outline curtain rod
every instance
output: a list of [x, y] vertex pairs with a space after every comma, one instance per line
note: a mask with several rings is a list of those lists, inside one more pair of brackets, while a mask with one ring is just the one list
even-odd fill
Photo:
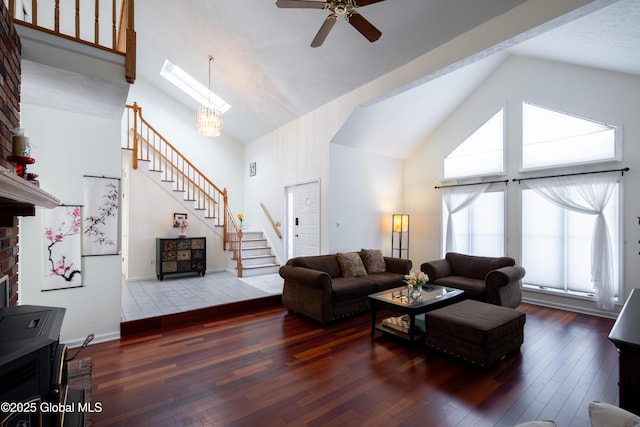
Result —
[[608, 170], [588, 172], [584, 172], [565, 174], [545, 176], [533, 177], [527, 178], [513, 179], [514, 182], [518, 182], [535, 179], [554, 178], [559, 177], [572, 176], [592, 174], [612, 172], [621, 172], [622, 176], [624, 176], [624, 172], [628, 172], [630, 170], [627, 166], [626, 168]]
[[436, 186], [433, 188], [437, 189], [455, 187], [467, 186], [476, 185], [486, 184], [503, 183], [508, 184], [509, 180], [505, 180], [491, 181], [474, 183], [464, 184], [456, 184], [440, 186]]
[[92, 178], [98, 178], [107, 179], [120, 180], [120, 178], [118, 177], [107, 177], [103, 175], [102, 176], [90, 175], [83, 175], [83, 177]]

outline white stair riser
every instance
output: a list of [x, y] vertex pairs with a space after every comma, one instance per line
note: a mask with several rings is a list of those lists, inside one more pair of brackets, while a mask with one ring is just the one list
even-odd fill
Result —
[[256, 268], [247, 268], [243, 269], [243, 277], [251, 277], [261, 275], [270, 274], [274, 274], [278, 273], [280, 266], [271, 266]]
[[243, 258], [248, 257], [262, 255], [272, 255], [271, 249], [267, 247], [262, 247], [264, 248], [253, 248], [255, 249], [247, 248], [243, 248], [242, 252], [242, 256]]
[[242, 263], [243, 263], [243, 267], [248, 267], [261, 265], [268, 264], [275, 264], [275, 256], [265, 256], [267, 257], [247, 258], [243, 258]]
[[242, 247], [243, 249], [250, 248], [260, 248], [267, 247], [267, 243], [266, 240], [248, 240], [243, 239], [242, 243]]

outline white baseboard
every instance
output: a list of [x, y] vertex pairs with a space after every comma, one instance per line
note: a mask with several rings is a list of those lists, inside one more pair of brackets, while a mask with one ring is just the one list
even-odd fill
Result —
[[[120, 339], [120, 331], [109, 332], [105, 334], [95, 335], [94, 338], [89, 345], [91, 345]], [[85, 341], [86, 337], [81, 337], [83, 338], [78, 338], [62, 342], [67, 345], [71, 349], [80, 347]]]

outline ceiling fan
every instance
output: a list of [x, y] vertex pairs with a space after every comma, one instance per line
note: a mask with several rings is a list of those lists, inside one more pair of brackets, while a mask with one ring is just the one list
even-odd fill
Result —
[[327, 0], [323, 1], [305, 0], [277, 0], [276, 5], [280, 8], [299, 8], [322, 9], [328, 9], [331, 13], [325, 20], [315, 37], [311, 43], [311, 47], [318, 47], [322, 45], [329, 33], [340, 16], [344, 16], [347, 21], [366, 38], [371, 42], [378, 40], [382, 33], [358, 12], [356, 8], [383, 1], [385, 0]]

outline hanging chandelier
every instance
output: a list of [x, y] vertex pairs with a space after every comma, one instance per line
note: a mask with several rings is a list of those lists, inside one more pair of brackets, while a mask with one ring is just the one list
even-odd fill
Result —
[[215, 137], [220, 135], [224, 120], [221, 112], [216, 109], [211, 107], [211, 64], [214, 59], [210, 54], [209, 57], [208, 96], [208, 106], [203, 106], [196, 113], [196, 121], [199, 133], [205, 136]]

